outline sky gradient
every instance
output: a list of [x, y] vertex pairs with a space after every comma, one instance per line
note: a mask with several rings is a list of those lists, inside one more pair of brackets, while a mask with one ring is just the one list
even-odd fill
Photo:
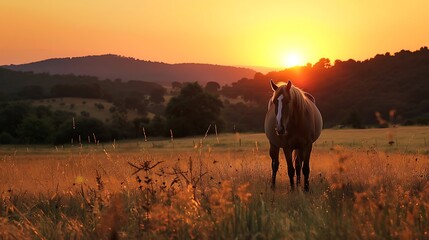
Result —
[[219, 0], [214, 1], [132, 0], [125, 1], [107, 0], [49, 0], [0, 0], [0, 65], [26, 63], [51, 58], [106, 54], [111, 53], [145, 60], [160, 61], [170, 63], [182, 63], [187, 62], [242, 66], [286, 67], [285, 59], [298, 56], [302, 62], [316, 63], [321, 57], [344, 60], [350, 59], [363, 60], [373, 57], [376, 53], [395, 52], [405, 49], [414, 51], [429, 44], [429, 13], [429, 0], [402, 1], [394, 0], [390, 1], [366, 0], [349, 1], [337, 0], [316, 1], [258, 0], [241, 1]]

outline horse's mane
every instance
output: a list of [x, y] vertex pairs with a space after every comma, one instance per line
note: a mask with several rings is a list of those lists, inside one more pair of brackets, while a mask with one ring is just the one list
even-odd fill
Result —
[[[292, 84], [290, 91], [291, 100], [289, 104], [291, 104], [291, 106], [289, 109], [289, 115], [298, 120], [303, 119], [305, 111], [306, 101], [307, 96], [306, 96], [304, 91], [297, 87], [296, 87]], [[281, 82], [277, 83], [278, 89], [276, 92], [285, 87], [286, 87], [287, 83]]]

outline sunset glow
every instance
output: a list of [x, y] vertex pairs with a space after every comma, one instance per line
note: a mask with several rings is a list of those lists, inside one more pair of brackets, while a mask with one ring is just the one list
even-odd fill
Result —
[[[51, 58], [106, 54], [110, 53], [147, 60], [175, 63], [191, 62], [243, 66], [289, 67], [295, 65], [317, 62], [320, 58], [365, 60], [377, 54], [388, 52], [394, 53], [403, 49], [416, 50], [429, 43], [429, 27], [427, 29], [429, 1], [419, 0], [408, 3], [397, 0], [387, 2], [366, 0], [354, 1], [273, 1], [194, 1], [190, 0], [174, 1], [152, 1], [130, 0], [125, 3], [111, 0], [101, 1], [61, 1], [38, 0], [18, 1], [6, 0], [0, 2], [0, 26], [2, 30], [0, 41], [0, 64], [18, 64]], [[290, 55], [285, 50], [297, 47], [305, 50], [305, 56], [300, 52]]]
[[302, 55], [298, 53], [292, 53], [285, 55], [283, 61], [283, 66], [287, 68], [295, 67], [297, 66], [301, 66], [305, 65], [305, 62]]

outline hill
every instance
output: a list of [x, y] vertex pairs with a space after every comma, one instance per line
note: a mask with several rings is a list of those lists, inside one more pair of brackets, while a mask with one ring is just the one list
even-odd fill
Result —
[[36, 73], [67, 74], [95, 76], [101, 79], [121, 79], [125, 81], [132, 80], [136, 80], [154, 82], [166, 85], [174, 81], [183, 82], [198, 82], [201, 84], [211, 81], [215, 81], [221, 84], [227, 84], [245, 77], [253, 77], [256, 72], [248, 68], [244, 68], [205, 64], [188, 63], [178, 64], [170, 64], [159, 62], [146, 61], [109, 54], [107, 55], [91, 56], [67, 58], [61, 58], [51, 59], [20, 65], [13, 65], [3, 66], [4, 68], [21, 71], [32, 71]]
[[125, 82], [118, 80], [113, 81], [109, 80], [100, 81], [97, 77], [87, 76], [77, 76], [72, 74], [64, 75], [53, 75], [45, 73], [39, 73], [15, 71], [0, 67], [0, 100], [23, 99], [36, 99], [56, 97], [73, 97], [96, 98], [105, 99], [111, 101], [128, 96], [132, 96], [136, 95], [140, 96], [147, 95], [156, 90], [165, 91], [163, 87], [157, 83], [141, 81], [131, 81]]

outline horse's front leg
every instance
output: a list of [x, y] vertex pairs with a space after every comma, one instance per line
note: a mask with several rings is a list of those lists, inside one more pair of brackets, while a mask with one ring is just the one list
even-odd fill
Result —
[[293, 166], [292, 155], [292, 149], [288, 148], [284, 148], [283, 150], [285, 155], [288, 171], [288, 174], [290, 181], [291, 188], [293, 191], [294, 187], [294, 178], [295, 170]]
[[270, 151], [269, 149], [270, 156], [272, 160], [272, 181], [271, 188], [275, 190], [275, 186], [276, 176], [279, 166], [279, 147], [276, 146], [271, 143], [270, 144]]

